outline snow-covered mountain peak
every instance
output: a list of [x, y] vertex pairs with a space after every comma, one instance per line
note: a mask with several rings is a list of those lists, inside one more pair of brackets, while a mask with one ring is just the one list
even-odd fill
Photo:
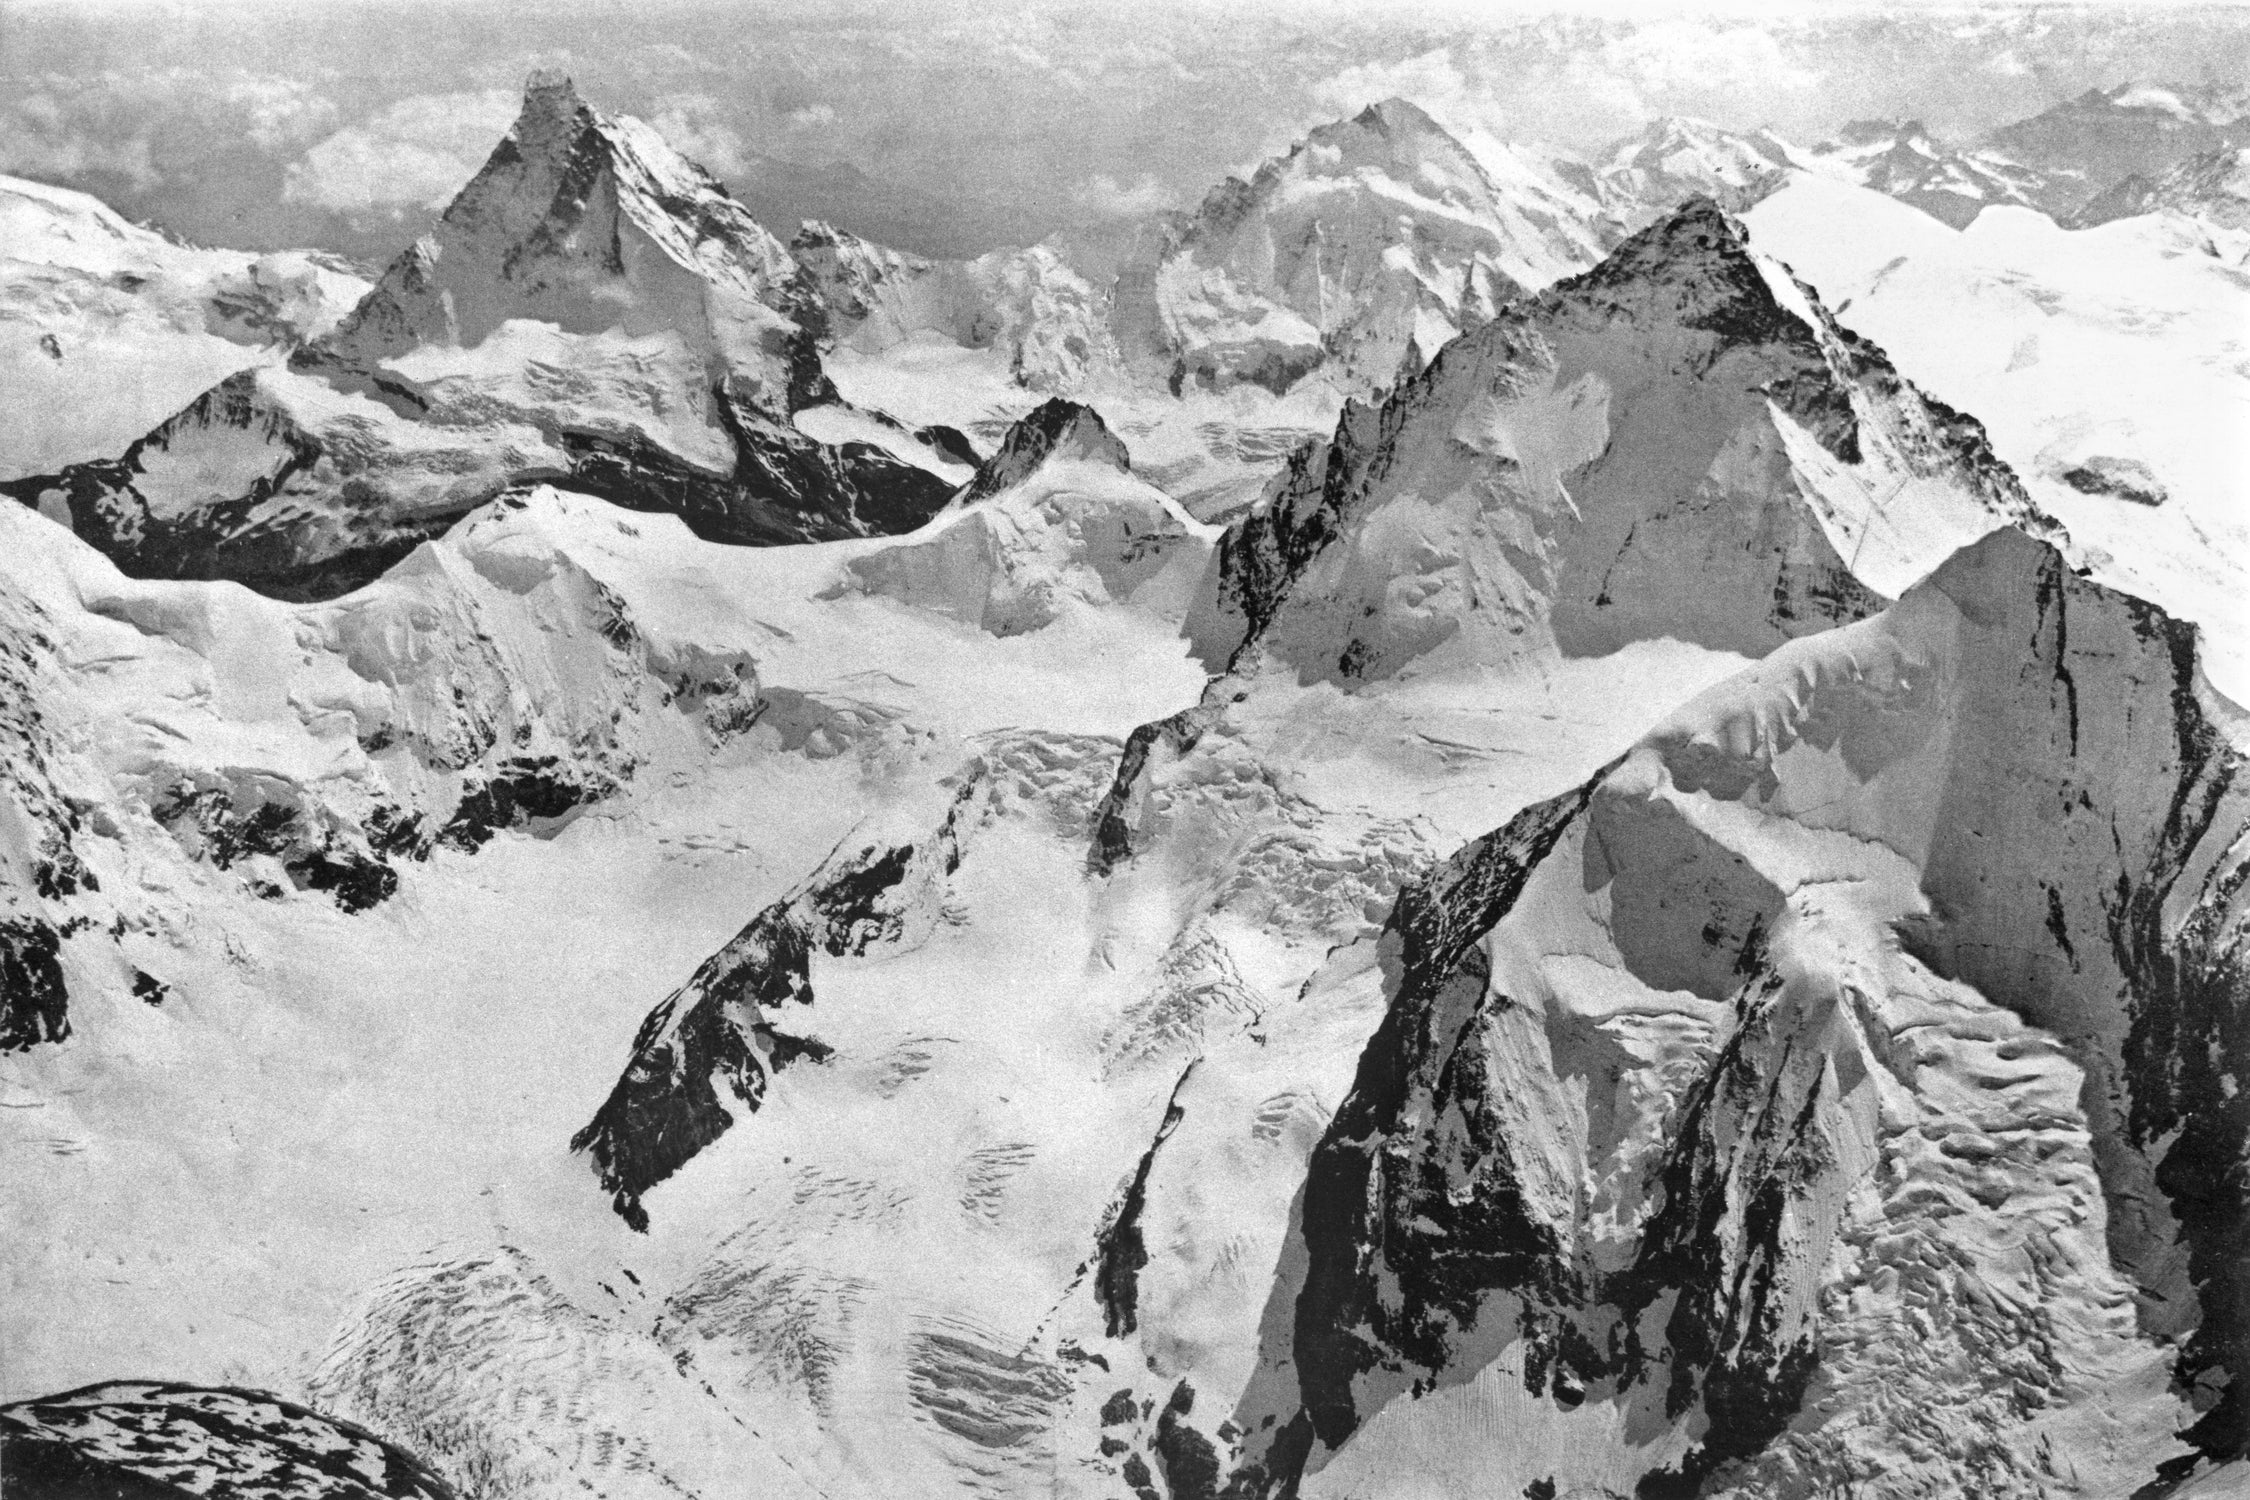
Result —
[[962, 502], [974, 504], [1024, 482], [1038, 468], [1054, 457], [1110, 467], [1121, 473], [1131, 471], [1130, 455], [1124, 443], [1115, 436], [1093, 408], [1061, 398], [1051, 398], [1012, 426], [995, 454], [983, 464], [961, 495]]
[[1393, 175], [1407, 185], [1424, 187], [1436, 196], [1468, 198], [1476, 191], [1481, 173], [1467, 148], [1418, 105], [1394, 96], [1368, 105], [1353, 117], [1315, 127], [1297, 147], [1261, 166], [1258, 176], [1346, 176], [1369, 171]]
[[1989, 205], [2010, 204], [2043, 208], [2051, 206], [2056, 186], [2047, 176], [1994, 151], [1951, 148], [1935, 139], [1922, 121], [1863, 119], [1846, 124], [1836, 138], [1818, 145], [1808, 158], [1813, 170], [1883, 192], [1959, 229]]
[[1123, 604], [1176, 623], [1184, 618], [1217, 532], [1196, 522], [1163, 492], [1132, 473], [1127, 449], [1092, 408], [1055, 397], [1018, 421], [945, 513], [915, 535], [850, 561], [848, 591], [885, 595], [1007, 637], [1042, 629], [1075, 608]]
[[960, 465], [847, 438], [829, 445], [792, 420], [804, 408], [837, 403], [821, 365], [814, 288], [787, 251], [711, 178], [640, 121], [600, 114], [562, 76], [535, 75], [516, 123], [423, 239], [401, 254], [335, 332], [295, 351], [287, 364], [205, 390], [111, 461], [81, 462], [9, 483], [8, 492], [69, 522], [133, 573], [238, 579], [283, 596], [336, 593], [365, 581], [464, 513], [513, 485], [568, 478], [573, 487], [631, 507], [683, 513], [704, 537], [751, 544], [911, 531], [947, 500]]
[[2223, 146], [2250, 114], [2250, 90], [2131, 80], [2069, 98], [2036, 115], [1990, 132], [1979, 146], [2044, 175], [2050, 184], [2040, 206], [2057, 215], [2084, 207], [2090, 198], [2133, 175], [2152, 180], [2191, 156]]
[[570, 334], [678, 338], [741, 398], [776, 416], [818, 395], [818, 370], [801, 317], [807, 301], [789, 253], [710, 177], [641, 121], [596, 113], [560, 73], [534, 73], [516, 123], [426, 236], [394, 262], [367, 300], [303, 365], [364, 370], [423, 346], [476, 348], [514, 319], [549, 323]]
[[1784, 266], [1752, 249], [1743, 223], [1704, 197], [1631, 238], [1597, 268], [1503, 310], [1374, 407], [1349, 407], [1330, 442], [1307, 449], [1224, 543], [1214, 611], [1195, 624], [1199, 648], [1210, 665], [1278, 660], [1305, 677], [1348, 682], [1447, 665], [1505, 669], [1547, 656], [1602, 655], [1660, 635], [1757, 656], [1786, 639], [1873, 611], [1961, 545], [2010, 520], [2036, 524], [2032, 505], [1971, 421], [1914, 390], [1875, 347], [1843, 330]]
[[1231, 178], [1214, 188], [1169, 238], [1119, 275], [1114, 322], [1127, 359], [1180, 390], [1190, 386], [1219, 391], [1243, 384], [1284, 393], [1317, 370], [1339, 393], [1364, 394], [1422, 367], [1445, 341], [1476, 325], [1514, 294], [1583, 267], [1599, 254], [1592, 206], [1558, 179], [1544, 193], [1504, 192], [1469, 149], [1410, 102], [1387, 99], [1349, 119], [1322, 126], [1245, 179]]
[[1653, 119], [1643, 130], [1613, 145], [1601, 174], [1611, 191], [1639, 204], [1644, 212], [1664, 213], [1691, 196], [1720, 196], [1739, 208], [1787, 167], [1799, 163], [1796, 149], [1768, 130], [1744, 135], [1693, 117], [1672, 115]]

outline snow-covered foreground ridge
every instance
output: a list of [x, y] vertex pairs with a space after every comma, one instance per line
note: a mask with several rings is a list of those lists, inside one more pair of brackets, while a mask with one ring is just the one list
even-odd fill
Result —
[[[1247, 1458], [1254, 1491], [1345, 1494], [1499, 1489], [1537, 1479], [1643, 1494], [1921, 1493], [1975, 1472], [1978, 1494], [2115, 1493], [2243, 1454], [2248, 1114], [2235, 1078], [2246, 1047], [2245, 899], [2250, 805], [2238, 711], [2205, 693], [2189, 628], [2074, 575], [2052, 548], [2005, 530], [1961, 553], [1881, 616], [1791, 644], [1688, 706], [1586, 787], [1528, 810], [1404, 892], [1382, 939], [1387, 1011], [1311, 1164], [1302, 1198], [1303, 1266], [1268, 1361], [1296, 1375], [1235, 1425], [1285, 1419]], [[2184, 1450], [2160, 1429], [2132, 1437], [2122, 1389], [2171, 1340]], [[1384, 1469], [1436, 1451], [1475, 1408], [1518, 1439], [1433, 1460], [1418, 1484], [1386, 1486]]]

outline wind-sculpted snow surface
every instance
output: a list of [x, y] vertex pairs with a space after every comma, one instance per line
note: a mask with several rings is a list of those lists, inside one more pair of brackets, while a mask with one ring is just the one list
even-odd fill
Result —
[[1222, 540], [1214, 609], [1196, 623], [1199, 650], [1214, 667], [1263, 655], [1310, 679], [1365, 680], [1466, 660], [1492, 665], [1613, 652], [1631, 642], [1663, 635], [1749, 655], [1872, 612], [1963, 543], [2031, 510], [2014, 477], [1991, 457], [1977, 424], [1915, 391], [1874, 346], [1841, 329], [1784, 267], [1752, 249], [1742, 224], [1705, 199], [1640, 233], [1594, 270], [1519, 304], [1451, 346], [1379, 407], [1350, 406], [1330, 441], [1299, 453], [1265, 499]]
[[596, 114], [559, 75], [535, 75], [515, 126], [429, 234], [405, 251], [343, 322], [278, 368], [243, 371], [177, 411], [118, 456], [9, 481], [6, 492], [67, 522], [136, 576], [233, 578], [278, 597], [331, 597], [363, 582], [509, 484], [555, 479], [637, 509], [676, 512], [707, 538], [754, 545], [912, 530], [953, 488], [938, 474], [872, 443], [820, 444], [790, 422], [797, 408], [834, 400], [815, 347], [820, 308], [797, 263], [718, 184], [639, 121]]
[[1311, 1165], [1302, 1201], [1305, 1272], [1269, 1360], [1291, 1401], [1235, 1414], [1256, 1439], [1234, 1482], [1249, 1493], [1920, 1494], [1973, 1481], [1977, 1494], [2120, 1493], [2243, 1455], [2250, 1436], [2243, 1367], [2250, 1116], [2231, 1080], [2250, 1000], [2243, 960], [2250, 821], [2242, 748], [2198, 683], [2192, 630], [2072, 574], [2054, 549], [2007, 529], [1964, 551], [1882, 615], [1792, 644], [1686, 707], [1616, 766], [1471, 845], [1402, 896], [1383, 937], [1387, 1012]]
[[728, 740], [755, 720], [759, 684], [748, 652], [649, 628], [573, 555], [574, 529], [625, 524], [601, 502], [541, 492], [507, 499], [420, 548], [376, 585], [330, 605], [284, 606], [222, 584], [136, 583], [43, 519], [15, 507], [0, 513], [0, 672], [12, 690], [0, 715], [0, 743], [7, 744], [0, 857], [7, 872], [4, 1045], [60, 1040], [69, 1030], [54, 937], [60, 931], [163, 927], [168, 865], [225, 872], [267, 899], [310, 890], [356, 912], [390, 897], [399, 863], [443, 846], [472, 850], [510, 826], [546, 827], [622, 787], [654, 752]]

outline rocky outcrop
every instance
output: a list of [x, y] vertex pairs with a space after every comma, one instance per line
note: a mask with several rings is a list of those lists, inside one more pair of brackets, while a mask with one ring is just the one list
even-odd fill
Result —
[[825, 1044], [785, 1029], [785, 1005], [813, 1005], [812, 956], [863, 957], [873, 950], [910, 951], [927, 941], [945, 919], [952, 879], [986, 828], [1003, 817], [1009, 798], [1027, 799], [1079, 837], [1099, 774], [1115, 761], [1114, 740], [1006, 732], [988, 739], [957, 769], [905, 806], [852, 832], [815, 870], [765, 907], [645, 1018], [616, 1086], [570, 1146], [586, 1154], [619, 1215], [638, 1229], [649, 1221], [641, 1199], [760, 1105], [775, 1073], [801, 1059], [825, 1059]]
[[143, 1500], [224, 1493], [248, 1500], [450, 1500], [455, 1492], [414, 1455], [369, 1431], [259, 1390], [121, 1380], [0, 1407], [0, 1460], [10, 1494], [29, 1500], [72, 1500], [96, 1496]]
[[995, 453], [983, 463], [959, 497], [962, 504], [974, 504], [1024, 483], [1037, 468], [1054, 456], [1102, 465], [1129, 472], [1131, 459], [1125, 445], [1112, 434], [1095, 409], [1056, 397], [1045, 402], [1011, 426]]
[[1685, 708], [1616, 766], [1468, 847], [1401, 897], [1383, 938], [1389, 1007], [1308, 1173], [1301, 1220], [1308, 1261], [1290, 1335], [1301, 1400], [1238, 1469], [1244, 1492], [1289, 1493], [1308, 1470], [1393, 1450], [1470, 1399], [1547, 1464], [1580, 1408], [1606, 1407], [1636, 1435], [1525, 1473], [1507, 1453], [1453, 1464], [1453, 1482], [1692, 1496], [1724, 1464], [1731, 1493], [1912, 1493], [1975, 1460], [1989, 1494], [2039, 1493], [2067, 1436], [2044, 1419], [2173, 1339], [2179, 1438], [2104, 1455], [2113, 1489], [2181, 1479], [2250, 1447], [2243, 1362], [2250, 1115], [2225, 1073], [2249, 1041], [2250, 801], [2243, 747], [2197, 681], [2193, 633], [2146, 605], [2077, 578], [2053, 548], [2006, 529], [1965, 550], [1882, 615], [1792, 644]]
[[0, 1052], [22, 1050], [38, 1043], [61, 1041], [69, 1035], [68, 992], [58, 959], [59, 939], [55, 928], [35, 916], [17, 915], [0, 920]]
[[719, 185], [637, 120], [598, 115], [560, 75], [535, 75], [516, 125], [424, 239], [404, 253], [339, 327], [291, 355], [290, 368], [247, 371], [210, 390], [114, 459], [9, 481], [4, 492], [64, 519], [136, 577], [231, 578], [280, 597], [329, 598], [366, 582], [417, 544], [511, 485], [558, 480], [632, 508], [677, 513], [707, 539], [755, 545], [910, 531], [943, 504], [952, 486], [872, 444], [821, 445], [791, 425], [797, 408], [836, 398], [819, 365], [820, 304], [801, 268]]
[[770, 1074], [801, 1058], [821, 1059], [828, 1050], [817, 1041], [784, 1033], [772, 1024], [780, 1005], [814, 1001], [808, 962], [815, 951], [834, 956], [861, 955], [873, 944], [900, 942], [912, 917], [927, 919], [932, 889], [957, 867], [961, 857], [958, 821], [971, 781], [930, 838], [919, 844], [866, 844], [835, 855], [786, 895], [765, 908], [647, 1017], [633, 1043], [631, 1061], [607, 1100], [571, 1142], [571, 1150], [587, 1153], [620, 1218], [642, 1231], [649, 1221], [640, 1199], [733, 1125], [735, 1106], [753, 1112], [762, 1101]]
[[1509, 308], [1396, 389], [1380, 408], [1348, 407], [1331, 440], [1298, 453], [1264, 500], [1222, 538], [1213, 609], [1195, 623], [1199, 649], [1213, 668], [1263, 655], [1309, 678], [1345, 682], [1394, 675], [1427, 655], [1497, 665], [1550, 652], [1590, 656], [1662, 634], [1756, 657], [1789, 639], [1869, 614], [1959, 544], [2032, 510], [2015, 478], [1993, 458], [1976, 423], [1916, 391], [1874, 346], [1841, 328], [1784, 268], [1754, 251], [1741, 224], [1706, 198], [1636, 236], [1595, 269]]

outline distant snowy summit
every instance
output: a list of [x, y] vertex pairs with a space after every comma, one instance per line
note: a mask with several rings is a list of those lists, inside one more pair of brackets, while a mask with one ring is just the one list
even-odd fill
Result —
[[197, 398], [115, 457], [8, 482], [6, 491], [66, 522], [139, 576], [230, 577], [284, 597], [332, 595], [363, 581], [510, 485], [556, 480], [634, 508], [675, 512], [704, 536], [749, 544], [895, 532], [920, 524], [952, 491], [958, 458], [912, 462], [872, 442], [820, 443], [793, 425], [796, 410], [834, 401], [814, 344], [819, 304], [799, 265], [717, 183], [638, 121], [599, 115], [558, 74], [534, 76], [517, 123], [431, 231], [401, 256], [343, 322], [278, 367], [240, 372]]
[[1874, 611], [1965, 543], [2002, 524], [2044, 525], [2014, 477], [1989, 452], [1978, 424], [1915, 390], [1874, 346], [1844, 330], [1782, 264], [1753, 249], [1741, 222], [1701, 197], [1628, 241], [1597, 268], [1508, 307], [1375, 407], [1349, 407], [1331, 440], [1294, 458], [1283, 480], [1225, 537], [1213, 613], [1198, 642], [1213, 668], [1272, 658], [1307, 678], [1349, 682], [1392, 675], [1432, 658], [1488, 665], [1608, 652], [1661, 635], [1751, 655]]

